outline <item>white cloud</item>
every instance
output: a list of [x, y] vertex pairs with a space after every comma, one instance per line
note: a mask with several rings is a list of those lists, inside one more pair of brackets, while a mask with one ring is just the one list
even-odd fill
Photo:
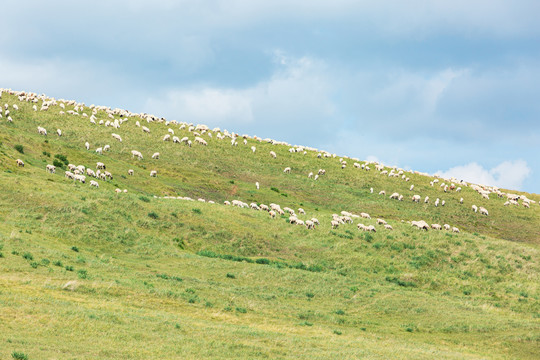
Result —
[[325, 76], [325, 67], [324, 63], [310, 57], [295, 58], [287, 56], [281, 52], [275, 52], [274, 56], [278, 69], [269, 79], [245, 88], [224, 88], [208, 86], [195, 88], [178, 88], [170, 90], [160, 97], [153, 96], [147, 99], [145, 108], [150, 112], [162, 114], [167, 118], [182, 121], [205, 123], [211, 125], [232, 125], [256, 123], [262, 127], [269, 127], [279, 128], [285, 126], [289, 129], [307, 126], [320, 122], [321, 117], [330, 116], [334, 110], [330, 92], [332, 86]]
[[520, 190], [525, 179], [530, 175], [531, 171], [526, 161], [522, 160], [505, 161], [489, 170], [475, 162], [464, 165], [453, 167], [446, 171], [437, 171], [437, 175], [447, 178], [454, 177], [460, 180], [462, 179], [469, 182], [492, 186], [496, 186], [507, 189]]

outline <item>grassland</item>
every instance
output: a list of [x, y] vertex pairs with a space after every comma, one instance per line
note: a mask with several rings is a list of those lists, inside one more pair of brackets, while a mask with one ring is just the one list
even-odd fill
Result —
[[[145, 124], [152, 132], [144, 135], [132, 118], [119, 129], [90, 124], [87, 118], [58, 114], [58, 106], [46, 112], [34, 112], [31, 105], [4, 93], [0, 103], [17, 104], [20, 109], [12, 112], [14, 123], [0, 122], [0, 358], [11, 358], [16, 351], [32, 359], [280, 358], [309, 359], [433, 359], [538, 358], [540, 354], [539, 257], [540, 235], [540, 206], [506, 208], [497, 196], [487, 201], [467, 187], [457, 195], [429, 185], [428, 177], [409, 173], [410, 182], [352, 168], [352, 161], [342, 170], [337, 158], [317, 158], [314, 152], [289, 154], [288, 147], [272, 145], [249, 139], [247, 146], [231, 147], [230, 141], [205, 138], [209, 146], [187, 146], [160, 141], [170, 126], [179, 137], [194, 135], [175, 126], [157, 123]], [[44, 171], [57, 155], [64, 155], [70, 163], [94, 167], [101, 160], [114, 175], [112, 182], [99, 181], [99, 190], [64, 178], [62, 169], [51, 175]], [[322, 224], [313, 231], [286, 223], [286, 218], [270, 219], [266, 213], [220, 205], [224, 199], [305, 208], [308, 217], [317, 217]], [[395, 230], [360, 233], [353, 224], [330, 229], [331, 214], [344, 210], [385, 218]], [[377, 194], [381, 190], [445, 199], [446, 207], [395, 201]], [[405, 222], [420, 219], [460, 227], [460, 234], [437, 231], [419, 232]], [[216, 204], [157, 198], [165, 195], [212, 199]], [[83, 149], [85, 140], [94, 148], [110, 143], [111, 151], [101, 155]], [[470, 211], [471, 204], [487, 207], [491, 215], [486, 217]], [[324, 167], [328, 173], [315, 182], [305, 175]], [[142, 152], [146, 158], [138, 162], [129, 155], [133, 148]], [[47, 138], [36, 133], [37, 126], [48, 128]], [[122, 144], [111, 138], [112, 131], [123, 136]], [[149, 158], [154, 151], [162, 153], [159, 161]], [[128, 189], [128, 194], [114, 194], [114, 188]], [[57, 127], [63, 130], [62, 138], [51, 134]], [[25, 168], [15, 166], [17, 157], [25, 161]], [[282, 174], [285, 166], [291, 166], [292, 174]], [[135, 169], [135, 176], [127, 176], [127, 169]], [[270, 150], [277, 152], [277, 160], [268, 155]], [[158, 178], [147, 176], [156, 168]], [[539, 195], [527, 194], [529, 198], [539, 201]], [[408, 189], [411, 183], [416, 185], [413, 194]], [[107, 119], [101, 111], [97, 119]], [[22, 153], [14, 147], [23, 145]]]

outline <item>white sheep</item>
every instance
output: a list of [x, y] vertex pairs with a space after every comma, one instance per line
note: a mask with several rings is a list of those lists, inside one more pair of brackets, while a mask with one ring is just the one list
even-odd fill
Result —
[[17, 166], [22, 167], [24, 167], [25, 164], [24, 163], [21, 159], [17, 159], [16, 162]]
[[399, 199], [399, 195], [400, 197], [399, 193], [392, 193], [392, 195], [390, 195], [390, 199]]
[[298, 210], [300, 214], [304, 214], [305, 216], [306, 213], [304, 209], [303, 208], [299, 208]]
[[103, 147], [103, 151], [110, 151], [110, 145], [106, 144], [108, 145], [106, 145]]
[[202, 138], [197, 136], [194, 140], [195, 142], [205, 146], [207, 146], [207, 142], [203, 139]]
[[386, 195], [386, 194], [385, 190], [383, 190], [379, 192], [379, 195]]
[[163, 141], [170, 141], [171, 137], [171, 136], [170, 134], [166, 134], [163, 138]]
[[481, 207], [480, 206], [479, 211], [480, 214], [488, 216], [489, 214], [487, 209], [483, 207]]
[[85, 146], [86, 150], [89, 150], [90, 146], [91, 145], [87, 142], [85, 142]]
[[122, 139], [120, 135], [114, 133], [113, 132], [112, 137], [120, 142], [122, 142]]
[[420, 195], [415, 195], [412, 197], [412, 201], [418, 203], [419, 203], [420, 199], [421, 199]]
[[61, 129], [57, 129], [57, 134], [58, 136], [62, 136], [62, 132]]
[[256, 182], [255, 185], [257, 190], [259, 190], [260, 184], [259, 186], [259, 182]]
[[152, 159], [158, 159], [160, 158], [160, 154], [161, 153], [157, 152], [152, 155]]
[[90, 186], [95, 186], [93, 187], [99, 188], [99, 183], [97, 181], [91, 180], [90, 181]]
[[285, 173], [290, 173], [291, 172], [291, 168], [290, 167], [286, 167], [283, 171]]
[[55, 169], [57, 168], [53, 165], [48, 164], [46, 167], [46, 171], [50, 173], [55, 173]]
[[143, 132], [148, 133], [150, 133], [150, 129], [148, 127], [144, 126], [142, 126], [142, 128]]
[[128, 171], [128, 175], [133, 176], [134, 174], [134, 170], [130, 169]]
[[275, 218], [276, 216], [276, 212], [274, 210], [270, 210], [269, 213], [269, 214], [271, 218]]
[[476, 205], [472, 205], [472, 209], [475, 213], [478, 212], [478, 207]]
[[424, 203], [427, 203], [425, 204], [429, 203], [429, 196], [426, 196], [424, 200]]
[[275, 159], [277, 156], [275, 152], [274, 151], [270, 151], [270, 153], [271, 157]]
[[150, 173], [150, 177], [157, 177], [157, 172], [156, 170], [152, 170]]
[[131, 153], [133, 158], [134, 157], [136, 156], [139, 160], [143, 159], [143, 156], [141, 152], [140, 154], [140, 152], [136, 150], [132, 150]]
[[254, 154], [256, 151], [256, 147], [255, 146], [251, 146], [251, 149]]
[[102, 154], [103, 150], [103, 149], [104, 148], [100, 147], [96, 149], [96, 153], [101, 154]]
[[370, 215], [366, 213], [362, 213], [364, 212], [360, 213], [360, 215], [362, 218], [371, 219]]
[[96, 168], [99, 169], [106, 169], [106, 168], [105, 164], [101, 162], [97, 162], [96, 164]]

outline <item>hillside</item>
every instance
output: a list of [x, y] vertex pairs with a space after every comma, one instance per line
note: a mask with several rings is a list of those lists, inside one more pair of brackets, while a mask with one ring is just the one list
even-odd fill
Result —
[[[486, 187], [476, 192], [474, 185], [455, 182], [456, 189], [444, 191], [443, 183], [451, 185], [450, 179], [439, 179], [410, 171], [391, 178], [387, 173], [401, 171], [386, 167], [379, 171], [376, 164], [308, 149], [291, 152], [292, 146], [249, 137], [236, 137], [228, 132], [190, 128], [190, 124], [168, 123], [158, 118], [147, 122], [148, 116], [19, 93], [3, 91], [0, 100], [3, 110], [0, 122], [0, 300], [0, 357], [8, 358], [17, 351], [30, 359], [281, 358], [308, 359], [349, 358], [412, 358], [417, 359], [536, 358], [540, 356], [539, 256], [540, 236], [540, 195]], [[272, 219], [267, 211], [223, 205], [232, 200], [293, 208], [300, 220], [319, 219], [315, 229], [289, 224], [289, 213]], [[64, 177], [70, 163], [95, 170], [97, 162], [104, 163], [113, 180], [95, 179], [87, 175], [85, 184]], [[331, 228], [332, 213], [371, 214], [371, 219], [351, 217], [354, 223]], [[409, 222], [419, 220], [458, 228], [459, 232], [415, 229]], [[504, 205], [510, 193], [523, 195], [516, 205]], [[187, 137], [193, 145], [172, 142], [172, 136]], [[358, 223], [375, 226], [376, 232], [359, 231]], [[472, 205], [488, 209], [488, 217], [472, 210]], [[327, 171], [316, 180], [307, 175], [320, 169]], [[393, 231], [376, 224], [377, 217], [387, 221]], [[55, 174], [46, 171], [47, 164], [57, 163]], [[402, 201], [389, 199], [394, 192], [404, 196]], [[132, 150], [141, 151], [143, 160], [132, 156]], [[411, 202], [412, 195], [421, 195], [420, 203]], [[38, 134], [37, 127], [46, 128], [47, 135]], [[104, 125], [117, 120], [119, 128]], [[95, 152], [109, 144], [111, 151]], [[529, 209], [524, 206], [524, 197], [531, 200]], [[199, 135], [208, 145], [194, 142]], [[90, 186], [90, 180], [98, 181], [99, 188]], [[438, 197], [445, 205], [433, 205]], [[111, 136], [121, 135], [121, 142]]]

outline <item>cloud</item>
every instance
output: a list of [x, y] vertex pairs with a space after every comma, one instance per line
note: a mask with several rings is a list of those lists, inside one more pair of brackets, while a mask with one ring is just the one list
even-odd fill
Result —
[[523, 183], [527, 177], [532, 173], [526, 161], [522, 160], [505, 161], [489, 170], [475, 162], [464, 165], [453, 167], [446, 171], [437, 171], [438, 175], [445, 178], [455, 177], [460, 180], [462, 179], [469, 182], [515, 190], [521, 190]]
[[[335, 109], [331, 96], [332, 84], [326, 77], [326, 68], [324, 62], [308, 57], [291, 57], [277, 50], [273, 56], [277, 68], [270, 77], [251, 86], [240, 88], [230, 88], [215, 86], [204, 86], [170, 89], [160, 96], [152, 96], [147, 99], [145, 106], [148, 112], [159, 113], [169, 119], [198, 123], [203, 123], [213, 126], [220, 125], [241, 126], [244, 131], [256, 131], [265, 136], [283, 137], [284, 131], [288, 134], [302, 132], [312, 134], [325, 131], [321, 122], [325, 119], [331, 117]], [[302, 141], [301, 137], [295, 141]]]

